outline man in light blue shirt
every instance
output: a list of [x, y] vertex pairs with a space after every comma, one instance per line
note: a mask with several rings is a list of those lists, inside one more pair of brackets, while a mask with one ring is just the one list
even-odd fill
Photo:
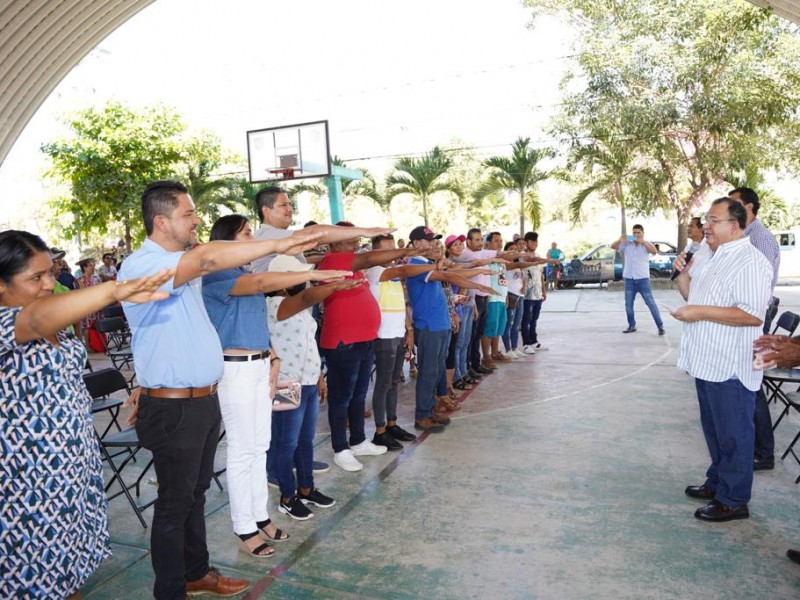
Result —
[[204, 516], [205, 492], [210, 484], [221, 419], [216, 387], [223, 370], [222, 348], [204, 307], [199, 276], [238, 266], [270, 253], [296, 253], [313, 246], [320, 235], [301, 231], [283, 240], [247, 242], [213, 242], [197, 247], [195, 206], [185, 186], [176, 182], [163, 181], [151, 184], [142, 195], [142, 210], [147, 238], [142, 247], [125, 260], [118, 277], [119, 281], [156, 273], [165, 267], [176, 268], [175, 276], [161, 289], [171, 294], [157, 310], [141, 310], [141, 306], [124, 303], [123, 308], [132, 330], [132, 347], [137, 377], [141, 386], [128, 402], [133, 408], [137, 434], [142, 445], [151, 451], [159, 485], [151, 532], [151, 558], [156, 577], [154, 591], [155, 599], [173, 600], [193, 593], [236, 594], [250, 587], [247, 581], [225, 577], [209, 565]]
[[634, 302], [637, 293], [641, 295], [649, 309], [657, 327], [659, 335], [664, 335], [665, 332], [659, 310], [654, 299], [650, 285], [649, 255], [658, 253], [656, 247], [652, 244], [644, 240], [644, 228], [638, 224], [633, 226], [633, 232], [632, 241], [624, 234], [610, 246], [615, 250], [619, 249], [623, 255], [623, 277], [625, 288], [625, 304], [628, 326], [622, 333], [631, 333], [636, 331], [636, 325], [634, 309]]

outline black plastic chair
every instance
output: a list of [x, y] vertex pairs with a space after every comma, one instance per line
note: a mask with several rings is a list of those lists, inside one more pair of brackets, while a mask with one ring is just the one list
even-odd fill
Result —
[[[130, 428], [108, 436], [101, 441], [101, 451], [104, 455], [114, 475], [106, 482], [105, 491], [109, 501], [120, 495], [125, 495], [130, 505], [143, 527], [147, 529], [147, 524], [141, 513], [154, 504], [156, 499], [140, 505], [134, 499], [130, 492], [131, 488], [135, 488], [136, 498], [140, 496], [141, 483], [153, 463], [152, 457], [133, 484], [126, 484], [122, 477], [122, 473], [127, 465], [135, 459], [137, 453], [142, 449], [135, 428]], [[114, 457], [125, 452], [129, 452], [128, 456], [117, 465], [113, 462], [113, 458], [108, 449], [122, 449]], [[112, 495], [108, 495], [109, 490], [116, 481], [120, 485], [120, 490]]]
[[121, 316], [98, 320], [95, 324], [96, 330], [106, 336], [104, 343], [106, 354], [116, 369], [126, 368], [131, 369], [133, 362], [133, 357], [132, 350], [128, 344], [129, 336], [129, 331], [126, 322]]
[[84, 374], [83, 380], [94, 402], [91, 409], [93, 415], [107, 411], [111, 419], [102, 434], [98, 434], [102, 441], [114, 425], [118, 431], [123, 431], [118, 421], [119, 412], [124, 400], [119, 398], [113, 398], [112, 394], [123, 391], [129, 394], [130, 390], [124, 376], [117, 369], [105, 368], [100, 370]]
[[772, 331], [773, 335], [777, 333], [779, 329], [781, 329], [788, 333], [784, 334], [787, 335], [792, 336], [800, 323], [800, 316], [790, 311], [785, 311], [780, 316]]

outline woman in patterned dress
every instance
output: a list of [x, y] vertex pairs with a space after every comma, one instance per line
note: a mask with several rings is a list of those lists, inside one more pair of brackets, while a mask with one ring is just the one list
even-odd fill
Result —
[[63, 329], [93, 311], [122, 300], [143, 302], [167, 297], [155, 290], [173, 275], [166, 270], [159, 275], [127, 282], [110, 282], [87, 289], [53, 296], [54, 281], [51, 271], [52, 260], [46, 244], [38, 236], [22, 231], [11, 230], [0, 233], [0, 449], [0, 598], [78, 598], [80, 588], [110, 552], [106, 518], [106, 503], [99, 450], [90, 414], [91, 399], [81, 379], [86, 357], [85, 346]]
[[[81, 270], [81, 276], [75, 279], [74, 285], [75, 289], [81, 289], [99, 285], [101, 281], [95, 270], [95, 262], [93, 258], [85, 258], [77, 263]], [[80, 326], [76, 336], [81, 337], [88, 348], [88, 342], [89, 330], [100, 317], [100, 311], [85, 316], [80, 322]]]

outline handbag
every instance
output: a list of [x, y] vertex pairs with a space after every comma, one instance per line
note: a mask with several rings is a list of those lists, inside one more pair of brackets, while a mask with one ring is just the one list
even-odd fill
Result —
[[106, 350], [107, 339], [106, 334], [98, 331], [93, 324], [88, 330], [88, 334], [87, 338], [89, 349], [94, 352], [99, 353], [104, 353]]
[[283, 411], [294, 410], [300, 407], [301, 399], [301, 384], [295, 380], [279, 380], [272, 403], [272, 411]]

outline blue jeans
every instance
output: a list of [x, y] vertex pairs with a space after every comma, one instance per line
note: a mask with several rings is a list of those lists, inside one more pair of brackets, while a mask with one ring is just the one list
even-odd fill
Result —
[[[522, 321], [524, 308], [523, 297], [517, 296], [517, 305], [513, 308], [507, 308], [507, 323], [502, 338], [506, 351], [516, 349], [518, 345], [520, 326]], [[509, 299], [512, 295], [509, 292]]]
[[526, 299], [524, 302], [524, 309], [522, 321], [521, 330], [523, 345], [534, 345], [538, 343], [538, 338], [536, 329], [542, 306], [544, 300], [530, 300]]
[[[327, 366], [328, 404], [328, 417], [331, 433], [331, 441], [334, 452], [340, 452], [347, 449], [352, 445], [357, 445], [365, 440], [364, 425], [365, 400], [369, 385], [372, 366], [374, 361], [373, 341], [348, 344], [341, 344], [335, 349], [321, 349]], [[348, 445], [347, 437], [347, 423], [349, 419], [350, 437]]]
[[450, 329], [432, 332], [427, 329], [415, 329], [415, 338], [417, 349], [417, 363], [418, 373], [416, 381], [416, 402], [415, 419], [419, 421], [431, 417], [435, 402], [434, 394], [438, 383], [445, 371], [445, 364], [451, 333]]
[[462, 306], [462, 318], [457, 335], [455, 361], [455, 368], [454, 379], [457, 380], [465, 376], [469, 367], [468, 353], [472, 332], [472, 328], [474, 313], [474, 305], [471, 303]]
[[695, 379], [700, 410], [701, 424], [711, 458], [711, 466], [707, 469], [705, 485], [715, 491], [715, 499], [727, 506], [736, 508], [750, 501], [753, 476], [754, 432], [753, 420], [755, 397], [755, 393], [746, 388], [736, 379], [730, 379], [724, 382], [712, 382]]
[[[298, 488], [314, 488], [313, 471], [313, 442], [315, 434], [319, 408], [319, 398], [318, 385], [302, 385], [301, 405], [296, 410], [272, 411], [272, 436], [270, 448], [267, 455], [267, 472], [270, 478], [278, 481], [282, 498], [292, 498]], [[297, 487], [295, 485], [293, 466], [297, 466]]]
[[634, 310], [634, 304], [636, 293], [640, 293], [650, 311], [655, 323], [659, 329], [663, 329], [663, 322], [661, 318], [659, 310], [652, 294], [649, 278], [636, 279], [624, 278], [625, 294], [625, 307], [629, 327], [633, 329], [636, 325]]

